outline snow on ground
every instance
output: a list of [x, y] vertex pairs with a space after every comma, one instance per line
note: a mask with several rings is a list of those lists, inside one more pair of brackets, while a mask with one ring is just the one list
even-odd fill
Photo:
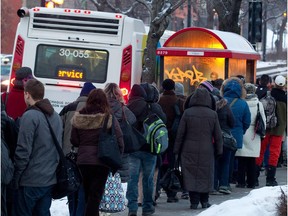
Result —
[[[213, 216], [217, 215], [226, 216], [232, 216], [230, 215], [237, 216], [249, 215], [258, 216], [276, 216], [277, 209], [277, 205], [279, 205], [279, 198], [281, 195], [281, 188], [287, 196], [287, 185], [282, 186], [272, 187], [264, 187], [257, 189], [252, 190], [248, 195], [239, 199], [228, 200], [218, 205], [213, 205], [208, 209], [197, 215], [200, 216]], [[67, 198], [59, 200], [53, 200], [51, 208], [51, 216], [67, 216], [69, 215], [68, 211]], [[187, 216], [189, 215], [190, 211], [187, 211]]]

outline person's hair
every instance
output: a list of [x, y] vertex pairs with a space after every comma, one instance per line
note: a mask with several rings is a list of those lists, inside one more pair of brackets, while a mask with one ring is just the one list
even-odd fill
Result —
[[102, 89], [93, 89], [89, 94], [86, 102], [86, 106], [85, 109], [86, 109], [88, 113], [99, 113], [97, 112], [105, 113], [109, 113], [110, 111], [110, 110], [106, 94], [105, 93]]
[[28, 92], [31, 96], [33, 100], [37, 101], [38, 100], [42, 100], [44, 97], [45, 89], [43, 83], [36, 79], [31, 79], [27, 81], [24, 86], [24, 92]]
[[106, 94], [108, 98], [113, 98], [119, 101], [124, 104], [125, 103], [123, 95], [121, 90], [117, 84], [115, 83], [107, 83], [104, 89], [104, 91]]
[[272, 80], [272, 79], [269, 75], [265, 74], [261, 76], [260, 79], [260, 83], [262, 86], [266, 86], [273, 81]]
[[241, 80], [244, 85], [246, 81], [244, 76], [242, 75], [237, 75], [235, 76]]

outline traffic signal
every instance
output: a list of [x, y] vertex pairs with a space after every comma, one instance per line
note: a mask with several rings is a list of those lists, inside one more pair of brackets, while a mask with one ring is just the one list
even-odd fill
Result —
[[261, 42], [262, 40], [262, 2], [249, 2], [249, 12], [248, 31], [248, 40], [253, 44], [255, 44], [257, 42]]

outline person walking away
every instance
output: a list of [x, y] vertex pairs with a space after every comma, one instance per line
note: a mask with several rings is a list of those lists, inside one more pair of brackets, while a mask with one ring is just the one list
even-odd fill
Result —
[[276, 107], [277, 125], [273, 128], [266, 128], [266, 134], [265, 138], [261, 141], [261, 145], [260, 156], [256, 160], [256, 165], [260, 167], [263, 161], [264, 154], [268, 144], [270, 144], [270, 152], [268, 160], [268, 167], [266, 179], [266, 186], [277, 186], [278, 184], [276, 180], [276, 169], [279, 156], [281, 149], [282, 138], [285, 130], [287, 127], [287, 95], [284, 90], [286, 85], [286, 79], [282, 75], [278, 75], [275, 79], [275, 87], [271, 91], [271, 95], [276, 101]]
[[105, 119], [108, 118], [107, 129], [112, 130], [112, 126], [114, 125], [115, 133], [120, 151], [123, 152], [124, 146], [122, 132], [118, 122], [110, 113], [110, 109], [106, 95], [102, 89], [94, 89], [89, 94], [85, 105], [79, 112], [75, 112], [71, 122], [72, 122], [71, 141], [72, 145], [78, 148], [77, 163], [79, 166], [83, 179], [83, 184], [85, 195], [85, 216], [99, 216], [99, 207], [104, 191], [106, 181], [111, 170], [110, 167], [98, 158], [98, 148], [99, 136], [102, 131]]
[[189, 191], [190, 203], [190, 209], [198, 209], [199, 200], [203, 208], [207, 208], [210, 207], [209, 200], [209, 191], [211, 191], [213, 187], [214, 165], [214, 158], [222, 154], [223, 150], [222, 134], [218, 119], [216, 112], [212, 110], [212, 101], [209, 92], [204, 88], [198, 88], [191, 97], [189, 97], [188, 107], [183, 113], [178, 130], [174, 148], [174, 153], [180, 157], [181, 167], [183, 175], [183, 180], [184, 188]]
[[[81, 90], [80, 95], [74, 102], [70, 103], [63, 108], [59, 114], [60, 115], [63, 122], [63, 131], [64, 129], [63, 138], [63, 148], [64, 155], [66, 155], [70, 153], [72, 148], [74, 149], [70, 141], [72, 127], [71, 120], [75, 112], [78, 111], [84, 107], [86, 103], [88, 96], [88, 95], [92, 90], [97, 88], [90, 82], [85, 82]], [[70, 195], [68, 195], [68, 202], [69, 212], [70, 216], [82, 216], [84, 215], [85, 207], [85, 198], [83, 185], [81, 185], [78, 191]], [[75, 148], [75, 153], [77, 153], [77, 151]]]
[[14, 216], [30, 216], [34, 215], [41, 216], [50, 216], [50, 208], [52, 200], [51, 196], [53, 187], [57, 183], [56, 175], [56, 171], [59, 161], [59, 157], [46, 117], [47, 117], [54, 131], [56, 137], [59, 143], [62, 144], [62, 121], [60, 117], [54, 109], [48, 99], [44, 99], [44, 95], [45, 91], [44, 86], [41, 82], [35, 79], [29, 79], [24, 87], [24, 99], [28, 107], [21, 118], [21, 119], [16, 150], [14, 160], [15, 166], [15, 170], [12, 182], [16, 192], [13, 213]]
[[32, 78], [33, 78], [31, 68], [27, 67], [22, 67], [18, 69], [17, 68], [15, 78], [13, 82], [13, 86], [10, 92], [11, 93], [5, 92], [1, 96], [6, 108], [7, 115], [11, 117], [15, 120], [20, 117], [22, 116], [26, 109], [26, 105], [24, 99], [24, 85], [26, 81]]
[[238, 157], [238, 178], [237, 176], [238, 187], [243, 188], [245, 187], [250, 188], [255, 188], [256, 184], [256, 158], [260, 156], [261, 137], [255, 133], [255, 125], [257, 113], [258, 109], [266, 126], [266, 118], [263, 106], [255, 93], [257, 87], [250, 83], [245, 83], [244, 86], [246, 90], [247, 95], [245, 99], [248, 105], [251, 115], [251, 122], [250, 126], [246, 131], [243, 137], [243, 144], [242, 148], [237, 150], [235, 156]]
[[13, 144], [13, 136], [17, 137], [17, 133], [14, 120], [6, 114], [4, 103], [1, 103], [1, 215], [6, 216], [11, 215], [13, 204], [12, 199], [14, 191], [9, 189], [9, 185], [12, 179], [14, 171], [14, 154], [17, 143], [17, 138]]
[[[150, 153], [149, 151], [150, 149], [148, 144], [138, 151], [133, 153], [129, 154], [130, 179], [128, 182], [128, 186], [126, 196], [128, 200], [129, 216], [136, 216], [138, 209], [138, 186], [140, 170], [142, 170], [143, 199], [142, 208], [142, 215], [146, 216], [154, 214], [155, 208], [153, 205], [153, 192], [154, 188], [153, 179], [157, 156]], [[150, 111], [158, 115], [158, 117], [162, 119], [165, 124], [166, 120], [166, 116], [162, 110], [160, 105], [155, 102], [149, 103], [145, 100], [153, 101], [157, 98], [159, 98], [159, 94], [158, 90], [155, 94], [155, 89], [151, 89], [147, 94], [142, 86], [138, 84], [134, 84], [131, 90], [129, 97], [127, 106], [134, 114], [137, 120], [135, 124], [136, 129], [143, 133], [144, 132], [143, 125], [143, 121], [147, 118], [149, 110], [149, 104], [150, 106]]]
[[[182, 115], [183, 111], [183, 108], [184, 100], [177, 97], [175, 93], [175, 82], [171, 79], [165, 79], [162, 83], [163, 93], [160, 98], [159, 102], [158, 102], [162, 109], [165, 114], [166, 114], [167, 120], [166, 126], [168, 130], [168, 135], [169, 141], [168, 148], [162, 156], [162, 159], [163, 163], [161, 167], [160, 176], [164, 176], [166, 172], [170, 169], [174, 168], [175, 160], [175, 156], [173, 153], [175, 139], [176, 139], [178, 125], [175, 128], [174, 132], [172, 128], [174, 120], [176, 116], [176, 112], [173, 106], [177, 106], [181, 115]], [[172, 191], [168, 189], [166, 189], [167, 198], [167, 202], [171, 203], [174, 202], [178, 202], [177, 193]]]
[[[231, 130], [232, 135], [236, 139], [237, 143], [237, 149], [241, 149], [243, 145], [243, 136], [250, 125], [251, 121], [251, 114], [247, 103], [244, 99], [246, 96], [246, 91], [244, 87], [243, 81], [236, 77], [232, 77], [224, 81], [224, 82], [220, 91], [221, 95], [223, 95], [231, 109], [235, 119], [235, 123], [233, 128]], [[234, 178], [237, 179], [237, 158], [235, 158], [236, 151], [231, 153], [229, 171], [229, 176], [230, 182], [234, 182]]]
[[271, 86], [272, 80], [270, 76], [266, 74], [265, 74], [260, 77], [259, 85], [260, 84], [257, 88], [255, 93], [257, 96], [259, 100], [265, 96], [266, 96], [267, 92], [271, 90]]
[[[230, 186], [229, 183], [229, 167], [231, 154], [231, 150], [226, 147], [223, 144], [223, 153], [221, 157], [220, 158], [216, 158], [215, 164], [214, 177], [214, 190], [209, 194], [216, 195], [214, 194], [219, 194], [219, 192], [223, 194], [230, 194], [231, 192]], [[234, 125], [235, 119], [230, 107], [228, 104], [226, 99], [221, 96], [220, 95], [220, 91], [215, 89], [214, 87], [213, 94], [216, 101], [216, 110], [221, 130], [223, 131], [230, 132]]]
[[[136, 118], [132, 111], [129, 110], [125, 104], [125, 101], [121, 90], [117, 84], [115, 83], [107, 83], [104, 89], [104, 91], [107, 97], [110, 108], [110, 109], [112, 113], [118, 121], [119, 123], [125, 119], [129, 122], [130, 126], [136, 123]], [[122, 166], [118, 171], [120, 175], [121, 179], [121, 183], [127, 183], [130, 178], [129, 163], [129, 157], [128, 159], [129, 154], [127, 153], [123, 153], [122, 158]], [[125, 146], [125, 142], [124, 141], [124, 146]], [[125, 147], [124, 148], [124, 152], [125, 152]], [[128, 187], [123, 187], [126, 188]]]

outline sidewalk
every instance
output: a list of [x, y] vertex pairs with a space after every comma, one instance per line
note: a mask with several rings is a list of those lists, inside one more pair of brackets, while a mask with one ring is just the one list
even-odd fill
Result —
[[[174, 215], [181, 216], [195, 216], [204, 210], [199, 206], [197, 210], [191, 210], [189, 200], [179, 199], [179, 203], [166, 203], [167, 199], [166, 194], [162, 192], [160, 197], [157, 201], [157, 204], [155, 214], [152, 216], [176, 216]], [[219, 204], [227, 200], [238, 199], [242, 197], [247, 196], [252, 189], [242, 188], [236, 188], [234, 183], [231, 186], [233, 192], [229, 195], [209, 195], [209, 201], [212, 205], [215, 204]], [[287, 185], [287, 167], [280, 167], [282, 168], [277, 168], [276, 177], [279, 185]], [[256, 188], [264, 187], [266, 183], [266, 178], [264, 170], [260, 175], [259, 180], [259, 184], [260, 186]], [[120, 213], [112, 214], [112, 216], [128, 216], [128, 209], [124, 210], [126, 211]], [[140, 206], [138, 209], [138, 216], [142, 215], [142, 210]], [[182, 193], [178, 193], [178, 197], [180, 197]]]

